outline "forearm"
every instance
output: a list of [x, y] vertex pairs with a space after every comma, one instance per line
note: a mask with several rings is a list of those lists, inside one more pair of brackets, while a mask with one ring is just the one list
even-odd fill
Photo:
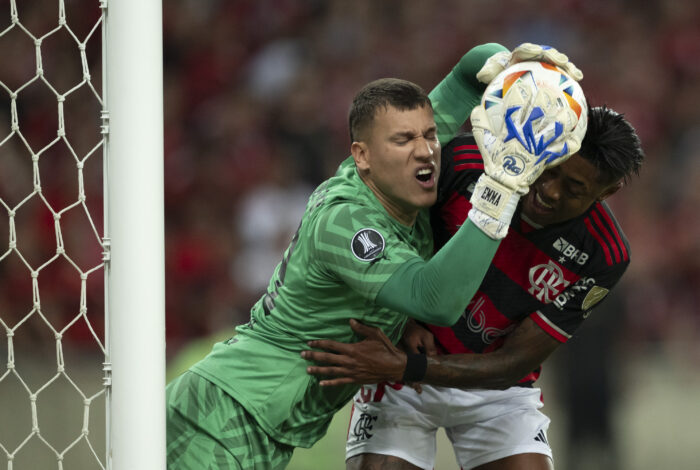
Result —
[[487, 271], [500, 243], [486, 236], [482, 231], [467, 220], [454, 235], [430, 261], [408, 263], [394, 273], [378, 293], [376, 300], [377, 304], [402, 312], [415, 319], [440, 326], [450, 326], [456, 322], [477, 290]]
[[500, 389], [512, 386], [540, 365], [561, 343], [550, 336], [538, 327], [531, 319], [527, 318], [514, 330], [507, 337], [502, 347], [492, 352], [480, 354], [457, 354], [428, 357], [428, 365], [423, 382], [434, 385], [465, 388], [479, 388]]
[[429, 96], [433, 105], [435, 121], [438, 128], [438, 137], [442, 146], [454, 137], [466, 120], [474, 107], [479, 104], [481, 97], [486, 85], [476, 80], [476, 75], [489, 57], [498, 52], [508, 50], [501, 45], [493, 43], [488, 43], [473, 48], [464, 55], [459, 62], [447, 76], [430, 92]]
[[519, 364], [513, 357], [495, 352], [484, 354], [457, 354], [428, 357], [428, 365], [423, 383], [440, 386], [464, 388], [503, 389], [514, 385], [535, 368], [528, 369]]

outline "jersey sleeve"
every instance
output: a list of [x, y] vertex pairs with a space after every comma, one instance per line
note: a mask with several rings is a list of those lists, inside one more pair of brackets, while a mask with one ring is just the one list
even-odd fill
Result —
[[503, 46], [495, 43], [488, 43], [474, 47], [465, 54], [446, 77], [430, 92], [429, 96], [433, 105], [435, 121], [438, 128], [438, 137], [441, 145], [445, 145], [458, 131], [465, 122], [474, 107], [478, 105], [486, 85], [476, 80], [476, 74], [483, 66], [488, 58], [497, 53], [508, 50]]
[[337, 278], [346, 284], [353, 290], [373, 302], [388, 278], [402, 265], [411, 259], [420, 260], [420, 256], [416, 248], [408, 243], [370, 208], [352, 204], [338, 204], [331, 207], [318, 217], [314, 238], [317, 257], [316, 261], [327, 277]]
[[618, 282], [627, 268], [629, 260], [612, 266], [604, 271], [590, 274], [583, 276], [565, 289], [550, 303], [545, 305], [530, 316], [543, 330], [560, 342], [567, 342], [585, 319], [589, 316], [593, 309], [603, 301], [609, 292]]
[[554, 245], [562, 256], [576, 259], [576, 263], [584, 266], [578, 274], [578, 279], [567, 286], [549, 303], [531, 315], [532, 319], [549, 334], [561, 342], [567, 341], [596, 306], [602, 301], [621, 278], [629, 265], [631, 252], [629, 242], [609, 207], [603, 202], [597, 202], [577, 222], [581, 234], [585, 235], [585, 239], [580, 241], [582, 250], [577, 250], [575, 246], [568, 244], [564, 237], [560, 237]]

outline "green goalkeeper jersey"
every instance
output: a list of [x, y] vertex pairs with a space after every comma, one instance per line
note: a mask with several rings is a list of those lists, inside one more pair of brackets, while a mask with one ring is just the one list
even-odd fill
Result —
[[[411, 265], [419, 265], [432, 256], [432, 238], [427, 211], [421, 212], [412, 228], [405, 226], [391, 217], [358, 175], [352, 157], [340, 165], [337, 174], [323, 183], [311, 195], [299, 228], [272, 277], [266, 292], [252, 309], [250, 322], [237, 328], [237, 335], [229, 340], [215, 345], [211, 353], [191, 369], [227, 392], [251, 413], [266, 433], [279, 442], [295, 446], [310, 447], [324, 435], [333, 415], [352, 398], [359, 386], [320, 387], [318, 378], [306, 373], [307, 361], [299, 357], [308, 340], [328, 338], [344, 342], [360, 341], [349, 327], [348, 320], [354, 318], [368, 325], [381, 328], [395, 344], [400, 338], [407, 315], [386, 305], [400, 305], [409, 292], [398, 294], [395, 302], [377, 302], [378, 294], [393, 275]], [[441, 143], [447, 142], [466, 119], [468, 112], [478, 101], [482, 87], [473, 78], [487, 56], [504, 49], [496, 44], [475, 48], [479, 53], [465, 56], [455, 69], [430, 93]], [[498, 244], [488, 239], [488, 254], [473, 263], [484, 265], [482, 270], [475, 270], [475, 287], [479, 284]], [[463, 263], [447, 255], [445, 262]], [[435, 290], [429, 297], [439, 297], [443, 292]]]
[[395, 342], [400, 339], [406, 315], [375, 305], [375, 297], [388, 278], [405, 262], [416, 257], [428, 258], [433, 250], [428, 215], [422, 212], [413, 227], [405, 227], [391, 217], [357, 174], [352, 158], [341, 165], [337, 174], [317, 188], [311, 197], [297, 233], [272, 277], [267, 292], [252, 308], [250, 322], [237, 328], [237, 336], [226, 342], [217, 344], [206, 360], [192, 369], [222, 388], [254, 415], [265, 431], [278, 441], [292, 445], [308, 447], [322, 436], [333, 414], [349, 400], [357, 390], [357, 385], [320, 388], [317, 378], [305, 373], [308, 363], [299, 356], [310, 339], [331, 338], [346, 342], [358, 341], [348, 324], [348, 319], [355, 318], [368, 325], [379, 327]]

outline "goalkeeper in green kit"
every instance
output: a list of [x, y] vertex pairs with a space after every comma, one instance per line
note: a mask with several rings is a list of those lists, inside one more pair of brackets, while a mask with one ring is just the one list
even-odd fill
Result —
[[[488, 44], [472, 48], [428, 96], [417, 84], [397, 79], [382, 79], [369, 83], [354, 97], [350, 112], [351, 156], [341, 164], [335, 176], [322, 183], [310, 197], [301, 224], [274, 273], [267, 291], [252, 308], [250, 322], [237, 328], [237, 336], [214, 346], [210, 354], [167, 387], [167, 460], [169, 469], [283, 469], [291, 458], [294, 447], [310, 447], [324, 435], [333, 415], [353, 397], [359, 386], [321, 387], [317, 378], [306, 373], [307, 362], [300, 355], [308, 340], [324, 337], [343, 342], [360, 341], [348, 325], [351, 318], [381, 329], [396, 344], [409, 317], [447, 327], [456, 321], [479, 286], [502, 239], [521, 195], [546, 167], [557, 164], [578, 150], [581, 142], [566, 132], [544, 149], [560, 157], [538, 163], [538, 156], [523, 147], [514, 151], [527, 163], [518, 178], [501, 181], [486, 172], [478, 182], [469, 219], [434, 257], [428, 209], [436, 201], [441, 144], [450, 141], [478, 101], [486, 85], [475, 78], [490, 56], [508, 51], [498, 44]], [[537, 59], [576, 69], [562, 53], [530, 45], [501, 56], [510, 61]], [[406, 362], [405, 380], [420, 376], [426, 365], [412, 355]], [[551, 129], [531, 123], [535, 137], [547, 137]], [[497, 166], [506, 155], [506, 150], [494, 157]]]

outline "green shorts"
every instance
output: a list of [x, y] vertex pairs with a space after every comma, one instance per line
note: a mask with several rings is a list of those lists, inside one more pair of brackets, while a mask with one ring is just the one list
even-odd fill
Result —
[[254, 418], [235, 400], [218, 387], [195, 373], [188, 371], [171, 382], [166, 389], [167, 411], [167, 464], [169, 470], [180, 470], [259, 469], [263, 470], [284, 469], [292, 456], [294, 447], [274, 441], [260, 428]]

